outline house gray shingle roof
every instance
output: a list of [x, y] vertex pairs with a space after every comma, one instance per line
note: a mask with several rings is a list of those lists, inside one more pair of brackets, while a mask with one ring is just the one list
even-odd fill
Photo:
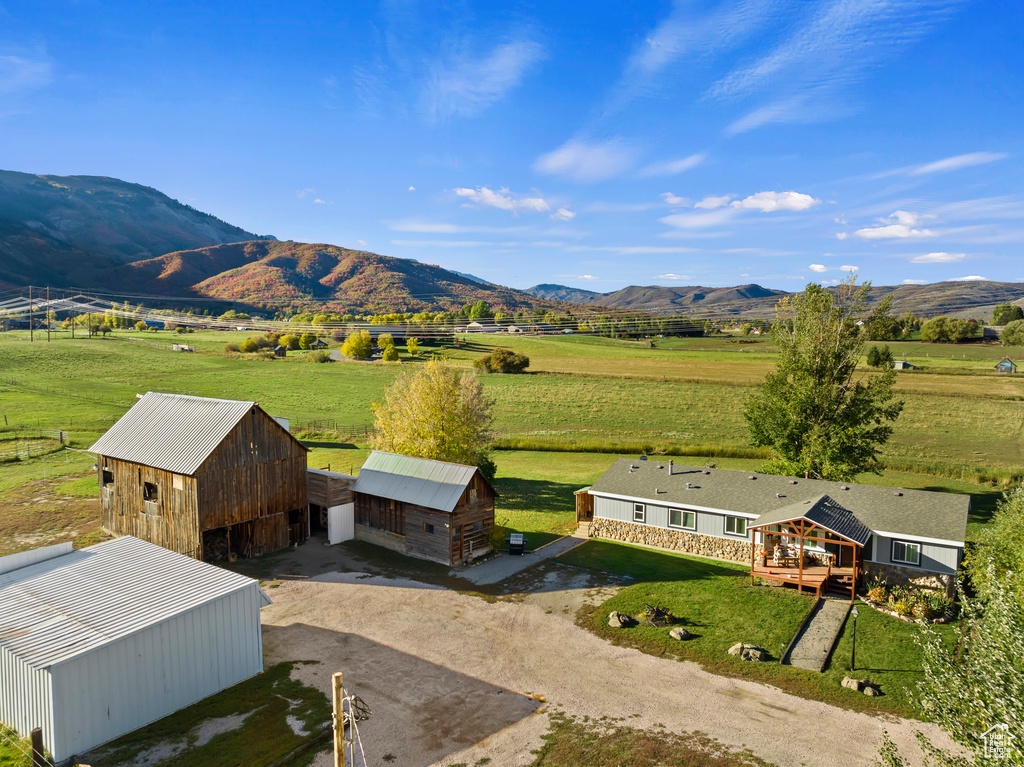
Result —
[[761, 515], [756, 521], [757, 526], [782, 523], [804, 518], [828, 530], [863, 546], [870, 539], [871, 530], [866, 526], [851, 512], [829, 496], [823, 495], [816, 498], [790, 505]]
[[[86, 653], [224, 595], [255, 585], [252, 579], [194, 559], [127, 535], [0, 574], [0, 646], [34, 668], [44, 669]], [[264, 593], [264, 604], [271, 604]]]
[[190, 475], [195, 472], [246, 414], [259, 405], [255, 402], [227, 400], [183, 395], [148, 392], [90, 448], [91, 452], [176, 473]]
[[418, 458], [380, 451], [373, 451], [361, 468], [351, 490], [356, 492], [413, 504], [446, 512], [452, 512], [476, 471], [477, 467]]
[[799, 503], [828, 495], [873, 531], [929, 538], [960, 543], [964, 541], [971, 497], [967, 495], [785, 477], [722, 469], [677, 465], [671, 471], [668, 460], [641, 460], [624, 458], [619, 460], [590, 488], [593, 494], [636, 498], [667, 506], [693, 506], [760, 516]]

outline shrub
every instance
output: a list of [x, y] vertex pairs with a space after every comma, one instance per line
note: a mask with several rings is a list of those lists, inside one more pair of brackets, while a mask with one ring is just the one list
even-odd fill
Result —
[[887, 587], [883, 584], [877, 584], [870, 587], [867, 595], [869, 600], [877, 603], [884, 604], [888, 601], [889, 593]]
[[488, 355], [475, 361], [474, 366], [489, 373], [508, 373], [515, 374], [524, 372], [530, 363], [529, 359], [526, 355], [519, 354], [507, 349], [497, 348]]
[[407, 338], [406, 342], [406, 346], [408, 354], [412, 356], [417, 356], [419, 352], [419, 340], [415, 338]]
[[290, 334], [284, 334], [279, 339], [279, 344], [290, 350], [298, 350], [300, 347], [300, 339], [298, 335]]
[[315, 350], [305, 356], [305, 361], [318, 364], [329, 363], [332, 361], [329, 353], [323, 350]]
[[903, 616], [910, 616], [912, 609], [910, 603], [906, 600], [901, 599], [892, 603], [892, 608], [897, 614]]
[[384, 349], [382, 356], [383, 361], [388, 362], [400, 362], [400, 356], [394, 345], [387, 345]]
[[256, 339], [252, 338], [248, 338], [239, 345], [240, 352], [248, 354], [259, 351], [259, 345]]
[[234, 352], [236, 353], [241, 351], [239, 343], [231, 342], [224, 345], [224, 351], [230, 353]]
[[911, 610], [913, 617], [924, 620], [931, 620], [934, 616], [933, 612], [926, 601], [921, 601], [912, 605]]
[[147, 322], [141, 320], [136, 322], [134, 326], [134, 330], [141, 332], [146, 331], [148, 328]]
[[946, 616], [953, 617], [956, 612], [956, 605], [950, 597], [940, 593], [935, 593], [927, 596], [926, 601], [933, 615], [936, 617]]
[[390, 347], [394, 347], [394, 340], [392, 334], [388, 333], [381, 333], [378, 337], [376, 343], [380, 349], [385, 349], [390, 346]]

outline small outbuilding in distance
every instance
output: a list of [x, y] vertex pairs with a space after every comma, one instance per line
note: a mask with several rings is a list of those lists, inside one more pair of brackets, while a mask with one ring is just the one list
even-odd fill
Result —
[[257, 674], [263, 671], [260, 609], [272, 603], [254, 580], [128, 536], [74, 551], [70, 542], [0, 558], [0, 721], [24, 736], [41, 727], [45, 746], [57, 762], [99, 746]]
[[1009, 357], [1004, 357], [995, 367], [996, 372], [1001, 373], [1015, 374], [1017, 371], [1017, 366]]

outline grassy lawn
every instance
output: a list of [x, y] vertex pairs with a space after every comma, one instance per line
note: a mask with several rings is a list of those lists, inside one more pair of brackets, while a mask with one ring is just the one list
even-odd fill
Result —
[[[749, 568], [739, 565], [604, 541], [591, 541], [558, 558], [560, 564], [595, 569], [637, 580], [600, 606], [580, 615], [582, 625], [605, 639], [652, 654], [695, 661], [709, 671], [773, 685], [794, 694], [852, 709], [917, 717], [913, 685], [921, 676], [921, 654], [914, 640], [922, 628], [882, 614], [861, 604], [858, 622], [858, 672], [850, 674], [852, 623], [844, 627], [829, 666], [822, 675], [776, 663], [815, 600], [791, 590], [749, 584]], [[611, 629], [607, 624], [608, 615], [614, 610], [635, 616], [648, 604], [669, 609], [696, 638], [682, 643], [668, 637], [668, 629], [640, 625], [629, 629]], [[769, 652], [774, 662], [762, 664], [748, 662], [726, 655], [727, 648], [740, 641], [759, 645]], [[840, 687], [839, 682], [846, 675], [872, 679], [881, 686], [884, 696], [873, 699]], [[952, 636], [952, 625], [935, 627], [949, 640]]]
[[[265, 765], [290, 753], [323, 732], [323, 728], [331, 719], [330, 703], [320, 691], [293, 680], [289, 676], [293, 663], [282, 663], [271, 667], [261, 674], [116, 740], [94, 752], [100, 756], [95, 763], [113, 766], [135, 764], [146, 750], [160, 748], [164, 756], [151, 756], [145, 763], [153, 767], [231, 767], [240, 764]], [[199, 728], [211, 720], [224, 720], [223, 731], [200, 741]], [[288, 767], [299, 767], [310, 763], [317, 750], [313, 748]], [[305, 734], [299, 736], [288, 722], [291, 717]], [[230, 717], [241, 717], [242, 721], [231, 721]]]
[[0, 724], [0, 767], [31, 767], [32, 763], [30, 741], [26, 738], [21, 738], [12, 730]]

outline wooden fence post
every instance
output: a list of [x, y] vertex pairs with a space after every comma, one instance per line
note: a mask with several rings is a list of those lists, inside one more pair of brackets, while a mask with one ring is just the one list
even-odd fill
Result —
[[42, 732], [41, 728], [37, 727], [31, 731], [30, 737], [32, 756], [32, 767], [47, 767], [45, 759]]
[[333, 676], [333, 718], [334, 740], [334, 767], [346, 767], [344, 752], [344, 723], [343, 700], [344, 695], [342, 684], [344, 675], [340, 672], [335, 672]]

